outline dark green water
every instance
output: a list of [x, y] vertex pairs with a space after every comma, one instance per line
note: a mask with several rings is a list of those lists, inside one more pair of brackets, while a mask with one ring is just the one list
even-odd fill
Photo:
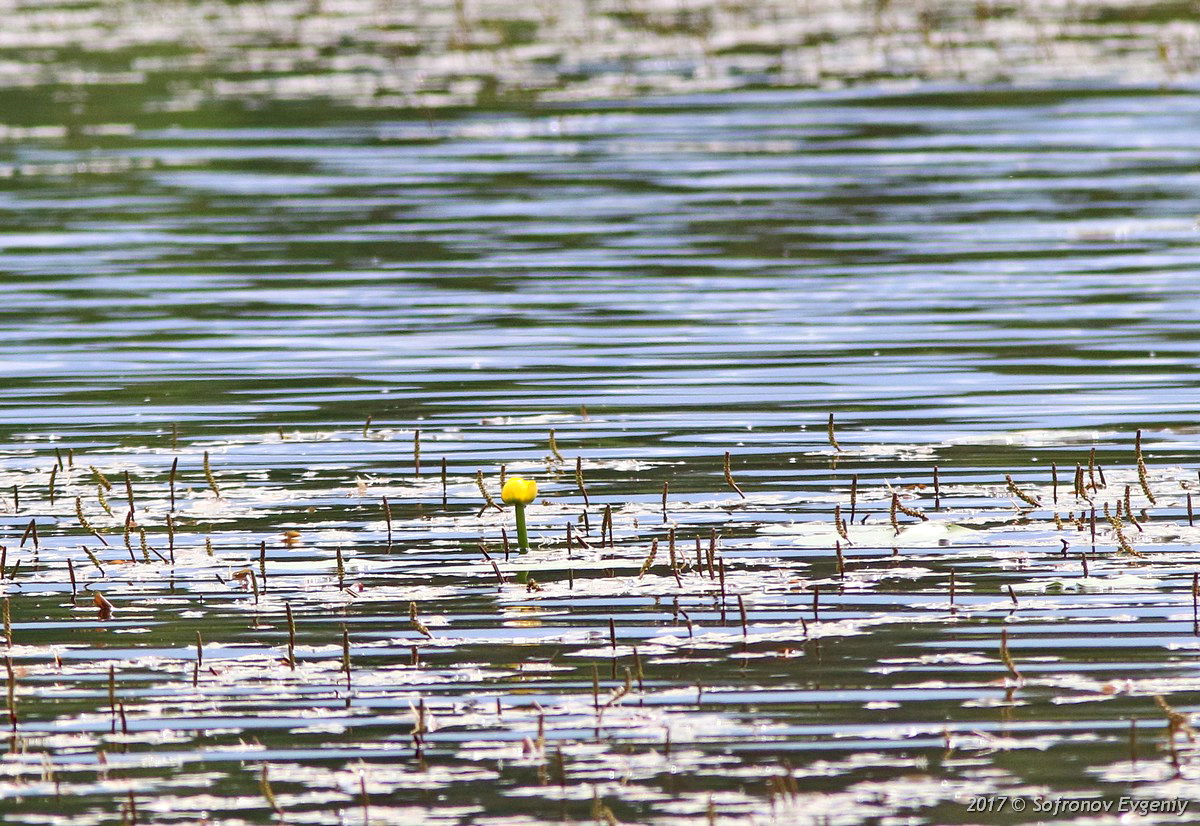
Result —
[[[1153, 698], [1188, 714], [1200, 689], [1193, 590], [1200, 540], [1188, 511], [1197, 488], [1197, 96], [1184, 18], [1165, 5], [1128, 13], [1094, 3], [1045, 19], [999, 4], [926, 9], [704, 5], [689, 13], [646, 6], [503, 12], [484, 3], [393, 9], [365, 2], [313, 7], [271, 3], [15, 5], [0, 59], [0, 367], [0, 499], [16, 725], [7, 724], [0, 805], [4, 823], [267, 823], [998, 823], [1079, 819], [1053, 803], [1097, 799], [1114, 823], [1122, 798], [1199, 803], [1194, 747]], [[530, 554], [504, 553], [513, 514], [484, 511], [474, 474], [498, 497], [500, 468], [538, 480]], [[1141, 428], [1148, 494], [1136, 472], [1135, 432]], [[614, 545], [600, 539], [605, 506], [613, 508]], [[892, 497], [930, 519], [892, 511]]]

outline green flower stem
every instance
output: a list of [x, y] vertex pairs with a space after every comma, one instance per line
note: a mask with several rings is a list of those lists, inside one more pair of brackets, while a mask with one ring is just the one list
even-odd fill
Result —
[[525, 505], [518, 503], [514, 506], [515, 508], [519, 549], [524, 552], [529, 550], [529, 546], [526, 526], [525, 511]]

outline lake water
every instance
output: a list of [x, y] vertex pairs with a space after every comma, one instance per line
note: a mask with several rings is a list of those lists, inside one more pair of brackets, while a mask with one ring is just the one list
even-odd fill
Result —
[[[1123, 16], [1098, 3], [1039, 19], [993, 3], [931, 19], [904, 2], [854, 10], [627, 5], [643, 36], [615, 27], [626, 11], [569, 5], [534, 22], [483, 3], [422, 7], [427, 18], [370, 4], [129, 4], [14, 9], [0, 119], [0, 426], [7, 440], [0, 475], [10, 633], [1, 807], [4, 823], [894, 823], [1063, 821], [1170, 802], [1141, 822], [1184, 822], [1200, 804], [1200, 770], [1185, 722], [1200, 688], [1194, 575], [1200, 568], [1196, 340], [1200, 97], [1186, 77], [1197, 39], [1166, 7]], [[475, 475], [498, 500], [501, 473], [535, 477], [542, 493], [528, 511], [533, 550], [517, 554], [511, 509], [488, 509]]]

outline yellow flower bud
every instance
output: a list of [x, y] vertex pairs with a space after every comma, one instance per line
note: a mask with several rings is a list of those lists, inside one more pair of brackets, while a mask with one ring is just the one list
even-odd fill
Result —
[[535, 499], [537, 492], [537, 485], [535, 481], [515, 476], [507, 478], [501, 492], [501, 498], [507, 504], [514, 504], [527, 505]]

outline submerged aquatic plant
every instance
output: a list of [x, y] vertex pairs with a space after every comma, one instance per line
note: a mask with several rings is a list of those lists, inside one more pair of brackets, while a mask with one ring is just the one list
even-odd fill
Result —
[[[1076, 474], [1086, 497], [1051, 505], [1055, 480], [1070, 489], [1070, 473], [965, 473], [947, 464], [912, 469], [894, 483], [872, 467], [874, 447], [841, 457], [853, 472], [826, 488], [771, 490], [766, 477], [748, 478], [744, 500], [704, 464], [696, 492], [675, 466], [642, 476], [643, 463], [595, 456], [587, 467], [609, 471], [584, 480], [582, 462], [550, 468], [570, 494], [538, 509], [548, 536], [543, 559], [508, 558], [509, 542], [529, 548], [524, 509], [538, 496], [538, 483], [512, 474], [489, 483], [475, 468], [395, 481], [365, 499], [351, 468], [330, 489], [308, 483], [308, 458], [298, 454], [294, 487], [240, 468], [239, 455], [259, 442], [221, 444], [227, 459], [219, 501], [206, 484], [197, 447], [192, 462], [96, 453], [96, 468], [130, 504], [107, 492], [111, 517], [94, 505], [100, 483], [85, 459], [56, 477], [59, 507], [48, 508], [44, 471], [19, 453], [0, 463], [5, 479], [21, 489], [23, 507], [0, 551], [0, 616], [11, 601], [0, 666], [10, 697], [0, 696], [0, 719], [16, 747], [0, 790], [33, 788], [29, 811], [60, 799], [112, 805], [105, 760], [148, 773], [159, 741], [182, 743], [169, 759], [184, 761], [206, 744], [168, 728], [236, 692], [228, 734], [208, 735], [235, 777], [263, 753], [240, 740], [280, 724], [265, 790], [259, 765], [240, 782], [260, 818], [299, 816], [298, 784], [320, 776], [333, 796], [369, 793], [373, 823], [410, 822], [382, 807], [386, 795], [413, 782], [486, 796], [510, 781], [499, 761], [558, 789], [513, 785], [521, 795], [543, 789], [577, 810], [591, 779], [626, 771], [631, 795], [656, 794], [662, 766], [681, 763], [697, 785], [770, 776], [777, 768], [714, 760], [709, 738], [768, 749], [777, 731], [725, 710], [729, 698], [754, 691], [762, 668], [822, 667], [822, 649], [851, 636], [879, 651], [914, 642], [861, 671], [867, 707], [834, 708], [833, 725], [845, 727], [906, 703], [909, 689], [884, 675], [936, 669], [961, 700], [960, 722], [917, 721], [931, 737], [988, 754], [997, 749], [1092, 749], [1052, 711], [1062, 703], [1088, 703], [1098, 721], [1123, 720], [1130, 696], [1185, 696], [1197, 680], [1177, 673], [1175, 653], [1149, 659], [1147, 674], [1107, 678], [1074, 668], [1095, 655], [1087, 644], [1046, 651], [1037, 625], [1063, 627], [1068, 640], [1094, 633], [1095, 623], [1147, 619], [1178, 626], [1158, 644], [1170, 652], [1195, 647], [1200, 608], [1195, 531], [1180, 525], [1196, 477], [1194, 468], [1156, 468], [1152, 477], [1160, 505], [1140, 514], [1136, 467], [1112, 467], [1113, 485], [1088, 489], [1086, 464]], [[844, 769], [802, 739], [787, 788], [885, 763], [879, 740], [910, 735], [883, 719], [852, 740]], [[414, 722], [398, 768], [371, 767], [374, 745], [355, 728], [365, 702], [412, 706]], [[1049, 692], [1044, 736], [993, 735], [978, 723]], [[352, 762], [320, 770], [276, 744], [311, 735]], [[747, 823], [773, 823], [754, 788], [727, 805]], [[117, 659], [111, 645], [77, 645], [82, 630], [103, 642], [139, 632], [146, 642]], [[1168, 769], [1187, 774], [1200, 765], [1179, 727]], [[71, 681], [90, 705], [63, 707], [43, 687]], [[61, 742], [95, 751], [94, 771], [55, 751]], [[828, 696], [796, 681], [802, 713]], [[1019, 619], [1030, 656], [1019, 662], [1010, 631]], [[1097, 767], [1121, 783], [1134, 768], [1119, 760]], [[504, 504], [518, 508], [516, 538], [498, 512]], [[157, 599], [183, 621], [155, 624]], [[951, 652], [942, 647], [947, 622], [963, 632]], [[371, 625], [381, 616], [397, 627], [378, 639]], [[435, 735], [439, 719], [471, 739]], [[53, 638], [40, 617], [68, 617]], [[1139, 771], [1163, 777], [1161, 761], [1142, 761]], [[465, 761], [495, 761], [497, 768], [457, 770]], [[1144, 554], [1130, 564], [1131, 524]], [[189, 464], [191, 479], [173, 489], [178, 466]], [[124, 528], [125, 548], [100, 542]], [[96, 537], [71, 517], [75, 501]], [[594, 606], [559, 620], [563, 605]], [[510, 680], [520, 688], [496, 690], [484, 682]], [[208, 797], [206, 776], [187, 794]], [[163, 683], [146, 694], [147, 669]], [[469, 656], [488, 645], [505, 654]], [[56, 729], [38, 739], [50, 714]], [[132, 478], [140, 478], [134, 519]], [[182, 698], [163, 711], [167, 691]], [[548, 539], [565, 528], [565, 545]]]
[[535, 499], [537, 492], [537, 486], [536, 481], [514, 476], [507, 479], [502, 487], [501, 496], [503, 503], [514, 505], [515, 509], [519, 548], [523, 551], [529, 551], [529, 546], [526, 526], [525, 507]]

